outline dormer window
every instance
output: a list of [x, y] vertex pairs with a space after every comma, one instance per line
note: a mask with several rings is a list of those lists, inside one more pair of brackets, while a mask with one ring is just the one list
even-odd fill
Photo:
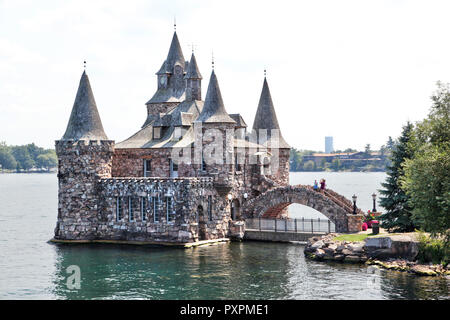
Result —
[[160, 139], [161, 137], [161, 129], [163, 128], [159, 127], [153, 127], [153, 139]]

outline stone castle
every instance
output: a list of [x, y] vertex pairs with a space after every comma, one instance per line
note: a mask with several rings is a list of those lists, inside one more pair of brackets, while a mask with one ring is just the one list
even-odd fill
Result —
[[[281, 135], [268, 84], [265, 77], [252, 130], [247, 130], [246, 123], [240, 114], [228, 114], [222, 98], [217, 77], [213, 68], [209, 81], [206, 97], [202, 100], [202, 77], [193, 52], [189, 61], [185, 60], [175, 31], [166, 60], [157, 73], [157, 90], [146, 104], [147, 116], [141, 128], [129, 138], [117, 144], [105, 134], [87, 74], [83, 71], [65, 135], [55, 143], [58, 160], [58, 216], [54, 240], [90, 240], [138, 241], [160, 243], [194, 243], [204, 240], [224, 239], [239, 231], [239, 222], [248, 214], [242, 208], [263, 193], [275, 186], [289, 186], [289, 160], [290, 148]], [[287, 216], [285, 206], [276, 213], [277, 217]]]

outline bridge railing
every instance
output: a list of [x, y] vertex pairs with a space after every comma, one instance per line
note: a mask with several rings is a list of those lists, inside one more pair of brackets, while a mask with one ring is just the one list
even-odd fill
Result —
[[245, 220], [245, 228], [251, 230], [283, 232], [306, 233], [304, 232], [313, 233], [326, 233], [335, 232], [335, 224], [327, 219], [309, 219], [305, 218], [295, 219], [277, 219], [255, 218], [250, 218]]

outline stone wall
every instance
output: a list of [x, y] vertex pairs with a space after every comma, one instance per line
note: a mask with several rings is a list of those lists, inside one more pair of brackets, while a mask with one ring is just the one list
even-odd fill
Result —
[[361, 231], [363, 218], [363, 214], [358, 214], [354, 215], [350, 214], [346, 216], [348, 216], [348, 229], [347, 231], [351, 233]]
[[147, 114], [150, 115], [158, 115], [162, 113], [166, 113], [170, 111], [176, 107], [179, 103], [180, 102], [167, 102], [165, 103], [150, 103], [146, 105], [147, 107]]
[[[151, 168], [149, 177], [169, 177], [170, 173], [170, 161], [172, 148], [149, 148], [147, 149], [116, 149], [114, 154], [113, 161], [112, 175], [115, 177], [144, 177], [144, 160], [151, 160]], [[186, 164], [183, 163], [178, 166], [178, 177], [195, 177], [199, 166]]]
[[[141, 178], [137, 179], [131, 178], [113, 178], [99, 180], [101, 196], [103, 200], [101, 204], [101, 225], [97, 236], [102, 239], [152, 241], [183, 242], [190, 242], [223, 238], [227, 236], [230, 217], [225, 198], [219, 196], [213, 187], [211, 178]], [[123, 201], [122, 210], [122, 219], [118, 220], [117, 203], [118, 199]], [[134, 219], [131, 219], [128, 204], [131, 197]], [[208, 196], [211, 200], [211, 218], [208, 214]], [[155, 207], [159, 218], [155, 222]], [[168, 210], [168, 206], [171, 201], [173, 210]], [[145, 205], [144, 212], [141, 207], [144, 198]], [[146, 220], [141, 216], [145, 211]]]
[[55, 230], [55, 238], [60, 239], [94, 239], [98, 225], [99, 203], [100, 199], [95, 181], [99, 179], [111, 177], [112, 161], [112, 157], [114, 150], [114, 141], [80, 141], [76, 142], [69, 140], [56, 141], [56, 151], [58, 158], [58, 218]]

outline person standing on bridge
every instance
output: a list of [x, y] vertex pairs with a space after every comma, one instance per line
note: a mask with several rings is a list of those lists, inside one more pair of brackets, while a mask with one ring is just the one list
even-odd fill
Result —
[[318, 191], [318, 183], [316, 179], [314, 182], [313, 189], [316, 191]]
[[325, 189], [326, 184], [325, 183], [325, 179], [321, 179], [320, 183], [320, 187], [321, 191], [324, 191]]

